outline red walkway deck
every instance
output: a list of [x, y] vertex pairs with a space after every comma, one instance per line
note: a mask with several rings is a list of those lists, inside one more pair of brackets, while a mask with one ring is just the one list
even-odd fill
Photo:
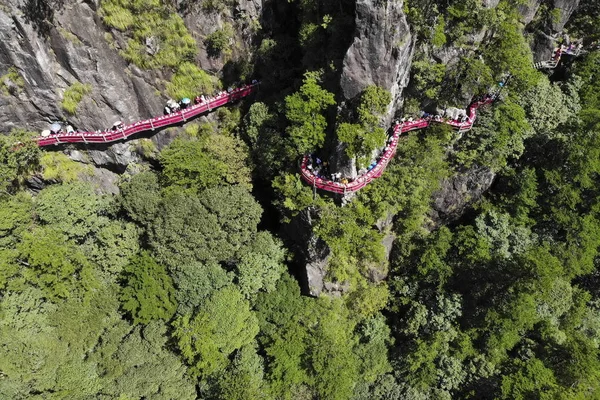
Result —
[[342, 194], [358, 191], [375, 179], [380, 177], [386, 168], [390, 160], [394, 157], [400, 135], [403, 133], [428, 127], [432, 123], [445, 123], [458, 130], [468, 130], [473, 126], [476, 116], [476, 112], [478, 108], [484, 105], [492, 103], [495, 99], [491, 98], [473, 103], [468, 107], [468, 117], [467, 121], [460, 123], [452, 121], [436, 121], [432, 119], [420, 119], [395, 125], [391, 139], [374, 167], [366, 173], [347, 183], [335, 182], [315, 175], [313, 171], [308, 168], [310, 159], [308, 155], [304, 155], [301, 165], [301, 175], [303, 180], [309, 184], [321, 190]]
[[126, 139], [135, 134], [142, 132], [179, 124], [185, 122], [190, 118], [219, 107], [238, 100], [247, 96], [257, 90], [259, 83], [255, 83], [234, 90], [230, 93], [225, 93], [212, 99], [211, 101], [190, 106], [180, 111], [174, 113], [145, 120], [124, 126], [120, 129], [116, 130], [104, 131], [99, 133], [91, 132], [83, 132], [61, 133], [39, 138], [37, 140], [38, 146], [45, 146], [66, 143], [106, 143]]

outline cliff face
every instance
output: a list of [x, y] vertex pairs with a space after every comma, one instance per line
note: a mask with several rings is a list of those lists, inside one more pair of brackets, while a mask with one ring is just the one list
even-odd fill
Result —
[[[343, 92], [345, 99], [351, 99], [368, 85], [376, 84], [389, 90], [393, 96], [393, 101], [389, 108], [390, 112], [385, 123], [389, 125], [394, 112], [401, 103], [402, 90], [407, 86], [415, 46], [400, 3], [383, 2], [375, 4], [372, 0], [358, 0], [356, 10], [356, 29], [354, 41], [346, 54], [341, 82]], [[434, 229], [460, 218], [471, 205], [480, 199], [493, 183], [496, 174], [486, 168], [473, 168], [443, 181], [440, 189], [433, 197], [428, 228]], [[551, 24], [534, 31], [532, 45], [536, 58], [542, 59], [550, 56], [557, 33], [561, 31], [579, 4], [579, 0], [553, 0], [549, 7], [560, 11]], [[325, 278], [329, 256], [321, 243], [318, 251], [309, 251], [312, 247], [308, 246], [306, 265], [309, 290], [312, 294], [327, 293], [335, 294], [344, 288], [330, 288]], [[450, 44], [437, 50], [420, 49], [445, 64], [451, 64], [457, 61], [463, 53], [461, 49]], [[523, 23], [527, 25], [533, 21], [543, 2], [542, 0], [531, 0], [520, 8]], [[347, 175], [355, 174], [354, 163], [343, 154], [343, 146], [338, 146], [336, 167]], [[485, 31], [470, 38], [470, 44], [477, 45], [485, 36]], [[483, 0], [483, 6], [490, 8], [497, 7], [501, 0]], [[391, 224], [391, 221], [381, 221], [380, 230]], [[466, 104], [470, 99], [470, 93], [468, 98], [462, 99]], [[389, 252], [389, 243], [383, 242]]]
[[[100, 0], [69, 0], [55, 3], [61, 7], [52, 12], [42, 9], [35, 9], [35, 5], [48, 4], [45, 0], [1, 0], [0, 5], [0, 77], [14, 70], [24, 82], [20, 86], [8, 81], [14, 90], [7, 94], [0, 92], [0, 133], [8, 133], [14, 126], [38, 132], [47, 128], [52, 121], [62, 120], [79, 129], [94, 130], [108, 128], [116, 121], [132, 122], [161, 114], [166, 100], [165, 84], [170, 78], [169, 71], [143, 70], [124, 60], [119, 53], [126, 45], [128, 39], [123, 33], [105, 26], [98, 13]], [[199, 45], [196, 61], [201, 68], [218, 74], [226, 63], [223, 57], [208, 57], [203, 38], [228, 23], [234, 30], [231, 59], [247, 58], [248, 48], [256, 32], [254, 22], [261, 17], [262, 1], [247, 1], [233, 10], [219, 12], [203, 12], [198, 6], [182, 11], [186, 25]], [[130, 142], [87, 151], [90, 156], [73, 159], [120, 172], [124, 171], [128, 164], [142, 161], [142, 157], [136, 153], [134, 144]], [[64, 91], [75, 82], [89, 85], [90, 90], [78, 105], [76, 114], [70, 115], [61, 108]], [[168, 144], [175, 135], [169, 130], [154, 135], [152, 139], [158, 148]]]
[[[39, 32], [29, 20], [31, 16], [24, 13], [24, 1], [9, 0], [7, 6], [0, 8], [0, 74], [11, 68], [15, 68], [24, 80], [25, 84], [15, 96], [0, 96], [0, 122], [3, 130], [9, 130], [13, 125], [34, 130], [45, 129], [51, 121], [64, 118], [77, 127], [89, 129], [99, 129], [107, 127], [117, 120], [135, 121], [160, 112], [163, 100], [156, 96], [152, 81], [159, 76], [143, 72], [125, 62], [105, 38], [106, 31], [97, 14], [97, 4], [93, 2], [66, 3], [63, 9], [55, 14], [53, 25], [45, 32]], [[77, 81], [91, 85], [91, 93], [84, 97], [75, 116], [69, 116], [60, 107], [63, 93], [69, 85]]]
[[407, 86], [414, 48], [414, 42], [405, 16], [402, 10], [404, 1], [391, 1], [357, 0], [356, 5], [356, 28], [353, 42], [345, 55], [341, 80], [341, 88], [346, 99], [352, 99], [368, 86], [377, 85], [389, 91], [393, 95], [385, 125], [389, 125], [401, 97], [402, 89]]

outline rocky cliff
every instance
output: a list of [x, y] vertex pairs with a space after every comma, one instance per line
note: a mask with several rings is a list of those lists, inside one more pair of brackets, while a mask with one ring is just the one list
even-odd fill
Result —
[[[368, 85], [375, 84], [382, 86], [392, 93], [394, 99], [389, 109], [395, 111], [400, 104], [402, 91], [407, 86], [415, 45], [400, 2], [373, 2], [369, 0], [357, 0], [355, 38], [345, 57], [341, 85], [345, 99], [351, 99]], [[485, 168], [473, 168], [443, 181], [441, 187], [432, 200], [432, 209], [429, 215], [428, 229], [433, 229], [457, 219], [474, 203], [481, 198], [493, 183], [496, 174]], [[555, 39], [579, 4], [579, 0], [554, 0], [548, 9], [556, 8], [555, 16], [550, 24], [536, 26], [532, 31], [531, 47], [536, 58], [543, 59], [550, 56]], [[328, 293], [335, 294], [344, 287], [330, 287], [325, 278], [329, 253], [322, 243], [315, 247], [314, 237], [305, 251], [309, 292], [313, 294]], [[424, 48], [418, 49], [447, 65], [457, 62], [463, 51], [451, 44], [435, 50]], [[539, 0], [531, 0], [520, 8], [523, 23], [527, 25], [533, 21], [543, 2]], [[337, 168], [349, 176], [355, 174], [353, 162], [343, 155], [343, 145], [337, 147]], [[498, 7], [500, 0], [484, 0], [483, 5], [490, 8]], [[473, 46], [483, 39], [486, 35], [482, 32], [470, 39]], [[384, 244], [389, 254], [391, 236], [386, 236]], [[393, 220], [381, 221], [380, 229], [384, 230]], [[468, 102], [472, 94], [467, 94], [463, 102]], [[391, 112], [386, 123], [389, 123], [393, 115]]]
[[402, 89], [407, 86], [414, 48], [414, 42], [405, 16], [403, 12], [403, 1], [389, 1], [357, 0], [356, 5], [355, 32], [353, 41], [344, 58], [341, 80], [341, 88], [346, 99], [352, 99], [368, 86], [377, 85], [389, 91], [392, 95], [392, 101], [389, 106], [385, 125], [388, 126], [401, 99]]
[[[100, 0], [70, 0], [51, 2], [47, 0], [0, 0], [0, 78], [13, 70], [22, 81], [15, 85], [9, 78], [6, 83], [12, 86], [10, 93], [0, 92], [0, 133], [7, 133], [14, 127], [37, 131], [47, 128], [52, 121], [66, 121], [76, 128], [91, 130], [103, 129], [110, 126], [116, 121], [132, 122], [161, 114], [167, 97], [164, 88], [171, 74], [170, 70], [143, 70], [126, 61], [120, 54], [128, 39], [124, 33], [106, 26], [98, 14]], [[255, 33], [255, 21], [259, 19], [262, 11], [262, 1], [247, 1], [233, 9], [227, 9], [220, 12], [205, 12], [198, 7], [187, 7], [181, 13], [198, 46], [196, 61], [200, 67], [215, 74], [220, 74], [226, 61], [223, 57], [209, 57], [203, 39], [226, 23], [234, 28], [231, 61], [248, 57], [248, 49]], [[135, 144], [115, 144], [107, 148], [90, 149], [89, 156], [76, 159], [121, 172], [131, 163], [139, 162], [143, 157], [135, 151]], [[73, 115], [66, 112], [61, 106], [64, 93], [75, 81], [89, 86], [90, 92], [84, 96]], [[159, 148], [174, 138], [173, 131], [157, 133], [152, 139]], [[42, 5], [59, 8], [45, 9]]]

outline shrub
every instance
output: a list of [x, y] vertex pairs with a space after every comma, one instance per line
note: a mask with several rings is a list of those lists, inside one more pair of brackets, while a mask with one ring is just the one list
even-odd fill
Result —
[[70, 87], [66, 89], [63, 95], [63, 99], [61, 104], [62, 108], [70, 114], [75, 114], [77, 109], [78, 105], [83, 98], [83, 96], [91, 92], [92, 88], [90, 84], [83, 84], [79, 82], [74, 82]]
[[230, 46], [230, 42], [233, 36], [233, 30], [231, 26], [226, 23], [223, 28], [217, 30], [206, 37], [205, 43], [209, 57], [215, 58], [220, 56], [222, 54], [229, 54], [231, 51]]
[[172, 98], [179, 99], [186, 97], [191, 98], [203, 93], [212, 93], [218, 86], [217, 80], [198, 67], [194, 63], [186, 62], [179, 66], [178, 70], [172, 77], [171, 81], [167, 85], [167, 92]]
[[101, 7], [101, 14], [105, 23], [110, 26], [123, 31], [130, 30], [131, 36], [122, 55], [127, 60], [142, 68], [152, 69], [166, 67], [175, 67], [183, 62], [192, 60], [197, 51], [196, 42], [188, 31], [181, 17], [174, 12], [169, 6], [158, 0], [140, 0], [132, 2], [124, 0], [103, 0]]
[[445, 33], [445, 19], [441, 14], [438, 21], [433, 30], [432, 35], [431, 42], [434, 47], [440, 47], [447, 43], [447, 39]]
[[92, 174], [92, 166], [81, 164], [70, 159], [62, 153], [48, 152], [42, 155], [40, 159], [40, 164], [43, 170], [42, 177], [46, 180], [56, 180], [64, 182], [72, 182], [77, 180], [81, 174]]
[[14, 95], [18, 93], [24, 86], [25, 82], [15, 67], [10, 67], [8, 72], [0, 77], [0, 92], [7, 96], [11, 94]]

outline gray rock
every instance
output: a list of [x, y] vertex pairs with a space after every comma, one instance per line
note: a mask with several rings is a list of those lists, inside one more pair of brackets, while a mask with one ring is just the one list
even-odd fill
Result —
[[494, 8], [499, 4], [500, 0], [483, 0], [483, 6], [487, 8]]
[[553, 27], [554, 31], [559, 32], [563, 30], [566, 24], [574, 11], [576, 10], [580, 3], [580, 0], [554, 0], [553, 4], [555, 9], [560, 9], [560, 17], [557, 21], [553, 21]]
[[414, 40], [410, 32], [403, 10], [403, 1], [356, 0], [356, 26], [354, 40], [344, 57], [341, 79], [341, 88], [346, 99], [352, 99], [368, 86], [377, 85], [389, 91], [392, 95], [392, 101], [383, 125], [388, 126], [399, 102], [403, 87], [407, 86], [414, 48]]
[[[136, 121], [161, 112], [163, 100], [155, 93], [154, 85], [155, 74], [151, 72], [142, 72], [128, 66], [116, 49], [110, 47], [104, 36], [105, 30], [92, 4], [83, 1], [67, 2], [61, 11], [55, 13], [53, 24], [45, 37], [35, 30], [20, 10], [21, 3], [17, 0], [7, 0], [0, 10], [0, 75], [5, 73], [8, 68], [15, 67], [25, 81], [25, 86], [17, 96], [0, 96], [0, 126], [17, 126], [33, 130], [45, 129], [49, 122], [56, 119], [66, 119], [75, 127], [94, 130], [109, 127], [115, 120]], [[83, 99], [75, 116], [67, 115], [60, 106], [64, 91], [75, 81], [91, 85], [92, 92]]]
[[118, 185], [120, 180], [120, 176], [115, 173], [103, 168], [96, 168], [92, 167], [92, 172], [89, 174], [85, 174], [81, 176], [81, 180], [85, 182], [90, 182], [95, 189], [96, 194], [111, 194], [115, 195], [119, 193], [119, 189]]
[[142, 161], [142, 159], [140, 155], [132, 150], [133, 148], [131, 144], [127, 142], [123, 143], [117, 143], [112, 145], [106, 149], [98, 150], [89, 150], [88, 154], [94, 165], [108, 169], [116, 172], [123, 173], [129, 164], [134, 163], [138, 163]]
[[496, 174], [487, 168], [479, 167], [475, 167], [443, 181], [441, 185], [441, 189], [434, 195], [430, 220], [430, 229], [434, 229], [444, 224], [457, 220], [465, 211], [470, 206], [480, 199], [483, 194], [487, 191], [492, 184]]

